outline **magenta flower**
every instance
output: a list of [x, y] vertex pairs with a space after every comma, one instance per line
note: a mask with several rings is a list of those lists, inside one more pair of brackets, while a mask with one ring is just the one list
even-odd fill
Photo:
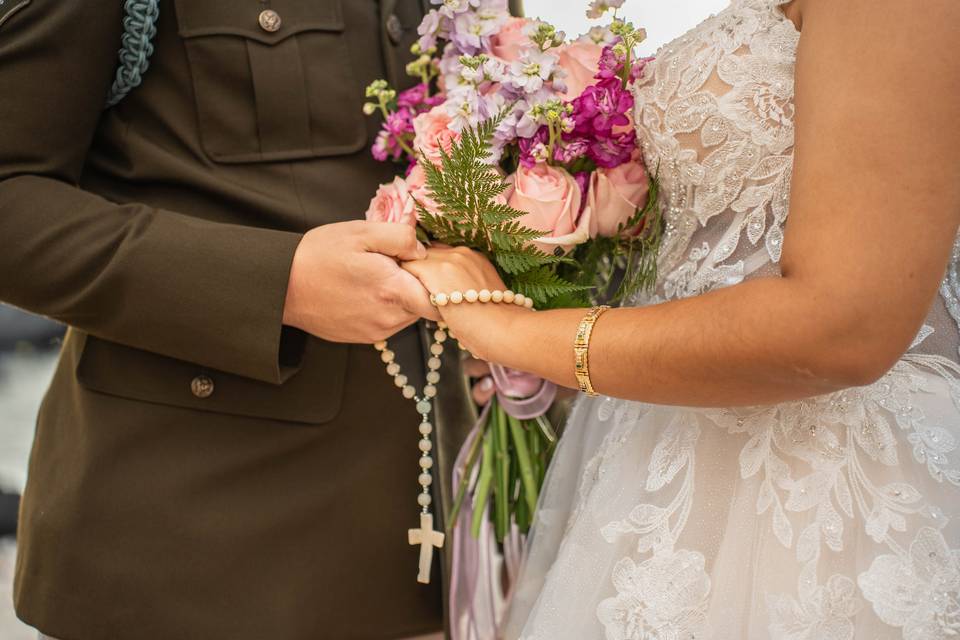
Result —
[[636, 148], [636, 137], [632, 130], [621, 133], [598, 137], [595, 141], [590, 144], [588, 155], [599, 167], [608, 168], [614, 168], [630, 160], [633, 152]]
[[397, 104], [399, 108], [415, 109], [423, 104], [427, 98], [429, 90], [428, 85], [421, 83], [399, 93], [397, 100]]
[[570, 163], [588, 154], [590, 147], [590, 141], [584, 138], [575, 138], [568, 140], [565, 139], [562, 143], [557, 145], [554, 151], [554, 160], [563, 163]]
[[408, 109], [401, 109], [388, 115], [383, 127], [391, 136], [398, 137], [414, 133], [413, 119], [414, 115], [412, 111]]
[[539, 156], [539, 152], [544, 148], [549, 139], [549, 132], [547, 127], [543, 126], [538, 130], [534, 136], [526, 138], [519, 138], [518, 141], [520, 153], [520, 162], [525, 168], [530, 168], [542, 160]]
[[582, 95], [573, 101], [574, 110], [573, 116], [576, 126], [574, 131], [579, 134], [596, 135], [610, 132], [616, 126], [624, 126], [630, 123], [627, 113], [633, 109], [634, 99], [631, 93], [623, 88], [622, 84], [618, 79], [610, 78], [586, 89]]

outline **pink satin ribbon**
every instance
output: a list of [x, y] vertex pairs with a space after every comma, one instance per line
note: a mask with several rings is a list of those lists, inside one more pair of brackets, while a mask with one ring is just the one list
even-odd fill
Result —
[[[497, 631], [509, 601], [509, 595], [503, 592], [501, 572], [505, 561], [509, 583], [515, 583], [521, 559], [523, 538], [517, 527], [513, 525], [504, 544], [504, 553], [500, 553], [489, 517], [484, 517], [478, 538], [473, 537], [470, 530], [473, 511], [473, 496], [462, 505], [453, 533], [453, 560], [450, 579], [450, 623], [452, 640], [491, 640], [497, 637]], [[491, 374], [499, 403], [509, 415], [522, 420], [533, 419], [546, 414], [556, 397], [557, 387], [552, 383], [527, 373], [491, 364]], [[476, 424], [458, 453], [453, 470], [453, 488], [458, 488], [465, 473], [467, 459], [470, 450], [489, 414], [490, 406], [489, 402], [484, 408]]]

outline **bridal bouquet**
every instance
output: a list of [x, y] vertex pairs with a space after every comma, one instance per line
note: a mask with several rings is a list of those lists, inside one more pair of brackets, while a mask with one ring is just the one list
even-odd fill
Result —
[[[587, 15], [595, 18], [614, 8], [612, 21], [571, 42], [545, 22], [509, 16], [505, 0], [431, 0], [440, 7], [430, 11], [419, 28], [420, 37], [407, 70], [420, 83], [399, 93], [381, 79], [367, 87], [365, 113], [384, 118], [372, 152], [378, 160], [398, 162], [404, 174], [379, 188], [367, 212], [368, 219], [414, 225], [424, 241], [469, 247], [485, 254], [495, 264], [511, 292], [522, 294], [540, 309], [617, 303], [655, 281], [655, 256], [661, 233], [656, 181], [641, 161], [631, 118], [634, 103], [631, 88], [648, 62], [635, 54], [646, 33], [616, 16], [622, 0], [594, 0]], [[512, 531], [527, 532], [556, 437], [545, 415], [556, 390], [547, 382], [493, 365], [496, 393], [461, 454], [458, 500], [449, 524], [452, 528], [467, 494], [472, 505], [471, 530], [477, 537], [487, 517], [492, 521], [496, 539], [502, 543]]]

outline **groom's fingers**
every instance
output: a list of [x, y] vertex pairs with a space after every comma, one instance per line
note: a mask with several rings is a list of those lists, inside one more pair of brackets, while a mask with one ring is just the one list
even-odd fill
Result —
[[441, 319], [437, 309], [431, 304], [429, 293], [418, 279], [406, 271], [400, 271], [397, 281], [398, 285], [397, 296], [404, 309], [410, 313], [423, 318], [436, 321]]
[[365, 222], [363, 239], [367, 250], [396, 258], [402, 261], [418, 260], [427, 257], [426, 247], [417, 239], [415, 229], [407, 224]]

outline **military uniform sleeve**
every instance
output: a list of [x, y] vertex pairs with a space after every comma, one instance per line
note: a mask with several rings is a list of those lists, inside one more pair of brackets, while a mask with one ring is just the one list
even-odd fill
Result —
[[280, 363], [285, 331], [281, 324], [290, 266], [300, 234], [212, 222], [139, 204], [117, 205], [76, 186], [117, 64], [123, 3], [117, 0], [32, 0], [26, 3], [8, 2], [0, 7], [0, 300], [58, 320], [104, 339], [246, 377], [279, 384], [292, 372]]

